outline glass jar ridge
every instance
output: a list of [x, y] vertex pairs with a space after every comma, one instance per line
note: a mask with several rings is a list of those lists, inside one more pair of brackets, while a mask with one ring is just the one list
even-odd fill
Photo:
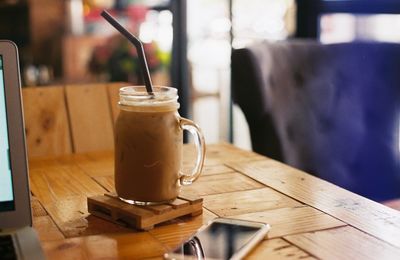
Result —
[[154, 111], [154, 109], [159, 110], [175, 110], [179, 108], [177, 89], [170, 87], [161, 86], [157, 86], [153, 87], [153, 95], [149, 94], [144, 86], [128, 86], [120, 89], [119, 94], [120, 99], [118, 103], [121, 109], [126, 110], [138, 110], [143, 111], [150, 110]]

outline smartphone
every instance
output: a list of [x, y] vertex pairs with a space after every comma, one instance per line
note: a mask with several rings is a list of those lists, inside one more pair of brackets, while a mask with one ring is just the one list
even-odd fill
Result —
[[164, 259], [235, 259], [241, 259], [260, 241], [266, 236], [270, 228], [269, 224], [257, 222], [233, 219], [225, 218], [216, 218], [208, 224], [204, 226], [194, 235], [173, 251], [164, 255]]

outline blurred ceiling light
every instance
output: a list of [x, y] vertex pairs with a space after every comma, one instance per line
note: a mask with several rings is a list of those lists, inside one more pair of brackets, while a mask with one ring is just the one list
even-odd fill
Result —
[[232, 47], [236, 49], [244, 48], [253, 42], [254, 42], [254, 39], [246, 38], [235, 38], [232, 43]]
[[146, 16], [146, 21], [141, 24], [139, 30], [139, 39], [145, 43], [149, 43], [153, 41], [157, 42], [159, 48], [163, 51], [170, 51], [172, 48], [173, 29], [172, 26], [172, 13], [169, 11], [155, 12], [157, 11], [149, 11]]
[[170, 51], [172, 48], [173, 33], [173, 29], [172, 25], [163, 25], [158, 31], [157, 33], [156, 40], [160, 49], [164, 51]]
[[193, 63], [197, 63], [203, 65], [216, 67], [225, 66], [230, 63], [230, 53], [231, 49], [230, 42], [226, 40], [226, 41], [211, 39], [205, 39], [207, 40], [200, 41], [193, 44], [189, 50], [188, 55], [189, 60]]
[[164, 10], [159, 13], [158, 18], [158, 29], [156, 35], [156, 40], [158, 44], [160, 49], [163, 51], [169, 51], [172, 49], [173, 29], [172, 25], [173, 17], [172, 12], [168, 10]]
[[157, 28], [158, 13], [152, 10], [149, 10], [146, 14], [145, 20], [144, 22], [140, 24], [139, 31], [139, 37], [141, 41], [145, 43], [149, 43], [153, 41], [155, 37]]
[[370, 38], [374, 40], [380, 41], [391, 42], [400, 42], [400, 15], [382, 14], [377, 15], [373, 15], [365, 17], [367, 23], [366, 26], [370, 27]]
[[274, 19], [276, 20], [271, 20], [267, 23], [266, 28], [267, 33], [272, 34], [276, 34], [281, 32], [284, 31], [285, 27], [284, 21], [281, 19]]
[[168, 10], [165, 10], [160, 12], [158, 18], [158, 22], [161, 24], [172, 24], [173, 17], [172, 12]]
[[212, 21], [210, 25], [212, 32], [217, 33], [225, 33], [229, 32], [231, 27], [231, 23], [229, 19], [225, 17], [223, 18], [219, 18]]
[[289, 5], [285, 2], [287, 1], [273, 1], [275, 2], [271, 2], [269, 7], [268, 7], [271, 11], [273, 13], [278, 16], [284, 16], [287, 10], [288, 6]]
[[350, 42], [354, 40], [356, 36], [356, 19], [354, 15], [348, 14], [328, 14], [322, 16], [320, 20], [320, 41], [323, 43], [331, 43], [346, 42]]
[[151, 43], [155, 37], [155, 29], [153, 25], [151, 23], [147, 22], [143, 22], [140, 26], [139, 32], [139, 36], [140, 40], [144, 43]]
[[84, 21], [83, 14], [84, 16], [83, 4], [82, 0], [69, 0], [65, 2], [66, 6], [66, 25], [68, 33], [69, 33], [73, 35], [80, 35], [84, 34]]

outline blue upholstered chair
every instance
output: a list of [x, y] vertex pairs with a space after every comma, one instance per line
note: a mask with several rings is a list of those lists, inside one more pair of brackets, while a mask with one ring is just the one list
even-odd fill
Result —
[[232, 54], [232, 88], [234, 102], [238, 104], [244, 113], [249, 125], [253, 150], [306, 171], [349, 190], [377, 201], [387, 200], [400, 197], [400, 144], [399, 140], [400, 116], [400, 44], [359, 42], [323, 45], [314, 41], [294, 40], [274, 43], [264, 42], [255, 44], [247, 48], [234, 50]]

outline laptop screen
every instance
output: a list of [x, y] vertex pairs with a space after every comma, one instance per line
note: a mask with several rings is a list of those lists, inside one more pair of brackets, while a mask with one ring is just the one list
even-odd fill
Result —
[[10, 159], [9, 146], [9, 141], [7, 120], [6, 111], [4, 77], [3, 64], [3, 60], [0, 54], [0, 212], [5, 211], [14, 210], [15, 205], [14, 200], [12, 180]]

